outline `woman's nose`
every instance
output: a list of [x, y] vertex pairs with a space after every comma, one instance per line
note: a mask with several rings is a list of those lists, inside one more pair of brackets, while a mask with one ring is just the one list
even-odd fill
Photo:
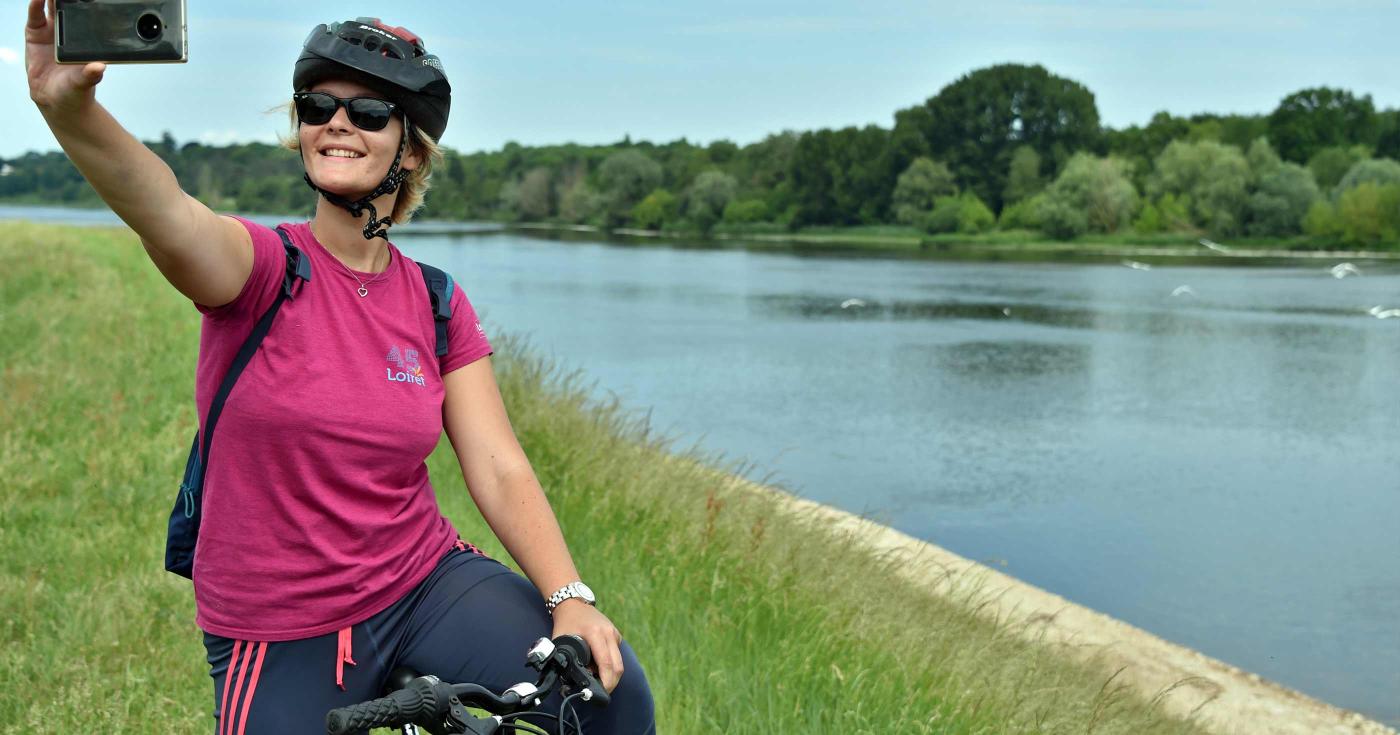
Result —
[[338, 131], [348, 131], [352, 127], [348, 117], [348, 113], [344, 105], [338, 105], [331, 119], [327, 122], [327, 126]]

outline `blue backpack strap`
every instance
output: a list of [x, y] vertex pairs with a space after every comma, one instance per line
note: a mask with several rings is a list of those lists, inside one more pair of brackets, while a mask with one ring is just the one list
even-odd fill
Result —
[[282, 240], [286, 257], [286, 263], [283, 282], [273, 303], [263, 314], [237, 353], [212, 402], [202, 432], [197, 432], [189, 454], [179, 493], [169, 521], [165, 565], [167, 570], [192, 579], [194, 553], [201, 517], [203, 483], [214, 431], [225, 403], [235, 384], [268, 332], [283, 302], [293, 296], [297, 282], [309, 282], [311, 278], [310, 260], [293, 244], [285, 231], [279, 226], [277, 231]]
[[428, 292], [435, 322], [436, 340], [435, 354], [440, 359], [448, 353], [448, 341], [447, 330], [452, 314], [450, 302], [455, 284], [450, 274], [430, 265], [419, 262], [419, 266]]

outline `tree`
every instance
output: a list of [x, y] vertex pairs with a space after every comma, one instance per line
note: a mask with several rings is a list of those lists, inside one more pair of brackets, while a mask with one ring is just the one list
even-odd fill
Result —
[[737, 185], [734, 177], [721, 171], [712, 169], [702, 172], [695, 180], [686, 194], [685, 215], [704, 233], [708, 234], [716, 223], [722, 218], [725, 208], [733, 198]]
[[1051, 173], [1058, 171], [1073, 152], [1096, 147], [1100, 140], [1099, 117], [1093, 94], [1079, 83], [1050, 74], [1044, 67], [1004, 64], [971, 72], [949, 85], [925, 103], [930, 113], [926, 133], [931, 155], [947, 162], [959, 181], [995, 209], [1000, 209], [1011, 157], [1018, 146], [1029, 145], [1048, 162]]
[[1169, 194], [1190, 198], [1192, 222], [1219, 236], [1238, 234], [1243, 228], [1248, 196], [1249, 164], [1238, 148], [1213, 141], [1189, 142], [1177, 141], [1170, 144], [1157, 158], [1154, 174], [1149, 183], [1149, 193], [1156, 197]]
[[607, 218], [609, 226], [620, 226], [628, 220], [633, 206], [660, 184], [662, 176], [662, 167], [643, 152], [629, 148], [611, 154], [603, 162], [599, 170], [599, 179], [603, 187], [602, 193], [607, 199]]
[[1366, 149], [1360, 146], [1332, 146], [1320, 150], [1306, 163], [1312, 172], [1319, 187], [1325, 190], [1332, 190], [1353, 166], [1368, 157]]
[[811, 224], [833, 224], [842, 225], [883, 222], [887, 213], [897, 173], [886, 169], [891, 159], [885, 155], [890, 132], [874, 125], [863, 128], [848, 127], [838, 131], [826, 129], [802, 134], [792, 154], [790, 176], [793, 199], [798, 209], [792, 226]]
[[1018, 202], [1039, 192], [1045, 186], [1041, 173], [1041, 157], [1030, 145], [1023, 145], [1016, 148], [1011, 158], [1006, 189], [1002, 200], [1007, 203]]
[[1366, 181], [1343, 192], [1337, 202], [1337, 214], [1340, 221], [1342, 242], [1353, 245], [1373, 245], [1400, 242], [1400, 184], [1379, 185], [1371, 181]]
[[547, 167], [535, 167], [518, 180], [509, 182], [502, 190], [501, 194], [503, 207], [517, 218], [526, 221], [539, 221], [547, 218], [554, 212], [552, 173]]
[[591, 188], [583, 179], [576, 179], [572, 186], [564, 190], [560, 199], [560, 216], [566, 221], [572, 223], [587, 223], [600, 221], [600, 216], [604, 214], [608, 204], [607, 197]]
[[1269, 117], [1269, 129], [1268, 136], [1284, 159], [1300, 163], [1306, 162], [1321, 149], [1330, 146], [1357, 144], [1375, 146], [1378, 121], [1374, 105], [1369, 95], [1358, 98], [1346, 90], [1322, 87], [1302, 89], [1285, 97]]
[[1389, 184], [1400, 184], [1400, 163], [1389, 159], [1368, 159], [1360, 161], [1353, 165], [1341, 179], [1335, 188], [1334, 196], [1338, 196], [1344, 192], [1367, 182], [1383, 186]]
[[1400, 110], [1390, 109], [1378, 114], [1378, 131], [1375, 156], [1400, 160]]
[[710, 161], [716, 164], [723, 165], [727, 164], [737, 156], [739, 152], [739, 147], [731, 141], [725, 140], [718, 140], [711, 143], [707, 149]]
[[1250, 169], [1251, 181], [1257, 182], [1264, 176], [1272, 172], [1283, 162], [1265, 137], [1258, 137], [1250, 144], [1246, 156]]
[[632, 222], [633, 226], [644, 229], [659, 229], [667, 222], [675, 219], [677, 211], [678, 202], [676, 197], [665, 189], [656, 189], [635, 206], [632, 211]]
[[946, 165], [921, 157], [914, 160], [904, 172], [899, 175], [892, 197], [893, 208], [897, 221], [906, 224], [916, 223], [931, 210], [935, 200], [940, 197], [956, 194], [957, 188], [952, 174]]
[[1130, 223], [1139, 198], [1128, 174], [1128, 164], [1120, 159], [1094, 157], [1086, 153], [1080, 153], [1071, 158], [1061, 174], [1047, 189], [1038, 215], [1043, 224], [1053, 228], [1052, 234], [1058, 237], [1072, 237], [1087, 231], [1111, 233]]
[[1249, 221], [1248, 230], [1251, 235], [1277, 237], [1296, 235], [1302, 231], [1303, 221], [1313, 204], [1321, 195], [1309, 169], [1294, 163], [1288, 162], [1269, 167], [1259, 176], [1257, 188], [1249, 198], [1248, 209]]

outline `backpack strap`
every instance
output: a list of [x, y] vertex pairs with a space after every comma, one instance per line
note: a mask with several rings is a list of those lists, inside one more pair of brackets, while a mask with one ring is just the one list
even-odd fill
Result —
[[196, 433], [180, 488], [180, 493], [171, 515], [167, 539], [166, 570], [192, 578], [193, 555], [201, 517], [203, 483], [214, 431], [225, 403], [235, 384], [268, 332], [282, 303], [293, 296], [297, 282], [309, 282], [311, 278], [310, 260], [293, 244], [285, 231], [279, 226], [277, 231], [282, 240], [286, 257], [286, 263], [283, 282], [272, 305], [265, 311], [238, 351], [211, 403], [202, 431]]
[[448, 353], [448, 324], [452, 315], [450, 303], [455, 284], [450, 274], [430, 265], [419, 262], [419, 266], [429, 295], [435, 321], [436, 339], [435, 353], [439, 359]]
[[293, 244], [285, 231], [279, 226], [276, 230], [282, 240], [286, 256], [286, 264], [282, 286], [272, 305], [265, 311], [237, 353], [211, 405], [204, 429], [201, 457], [207, 465], [213, 432], [226, 400], [241, 374], [267, 334], [283, 302], [293, 296], [295, 284], [299, 281], [310, 282], [311, 268], [309, 259]]

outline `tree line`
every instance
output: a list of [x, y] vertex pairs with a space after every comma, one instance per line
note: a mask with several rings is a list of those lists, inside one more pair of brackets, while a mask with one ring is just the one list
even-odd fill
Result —
[[[1267, 115], [1157, 113], [1147, 124], [1115, 129], [1102, 125], [1093, 92], [1038, 65], [1003, 64], [967, 73], [922, 103], [894, 113], [892, 125], [777, 133], [744, 147], [723, 139], [703, 146], [683, 139], [662, 144], [626, 139], [611, 145], [506, 146], [496, 151], [465, 154], [447, 149], [422, 217], [455, 220], [538, 221], [693, 232], [794, 230], [816, 226], [904, 225], [932, 233], [978, 234], [994, 230], [1029, 230], [1065, 240], [1086, 234], [1189, 232], [1217, 237], [1297, 238], [1306, 244], [1400, 245], [1400, 109], [1377, 110], [1370, 96], [1322, 86], [1290, 93]], [[148, 145], [170, 165], [186, 190], [217, 209], [285, 213], [309, 212], [315, 196], [303, 183], [296, 155], [271, 144], [180, 145], [168, 134]], [[60, 151], [0, 161], [0, 199], [96, 205], [96, 196]]]

